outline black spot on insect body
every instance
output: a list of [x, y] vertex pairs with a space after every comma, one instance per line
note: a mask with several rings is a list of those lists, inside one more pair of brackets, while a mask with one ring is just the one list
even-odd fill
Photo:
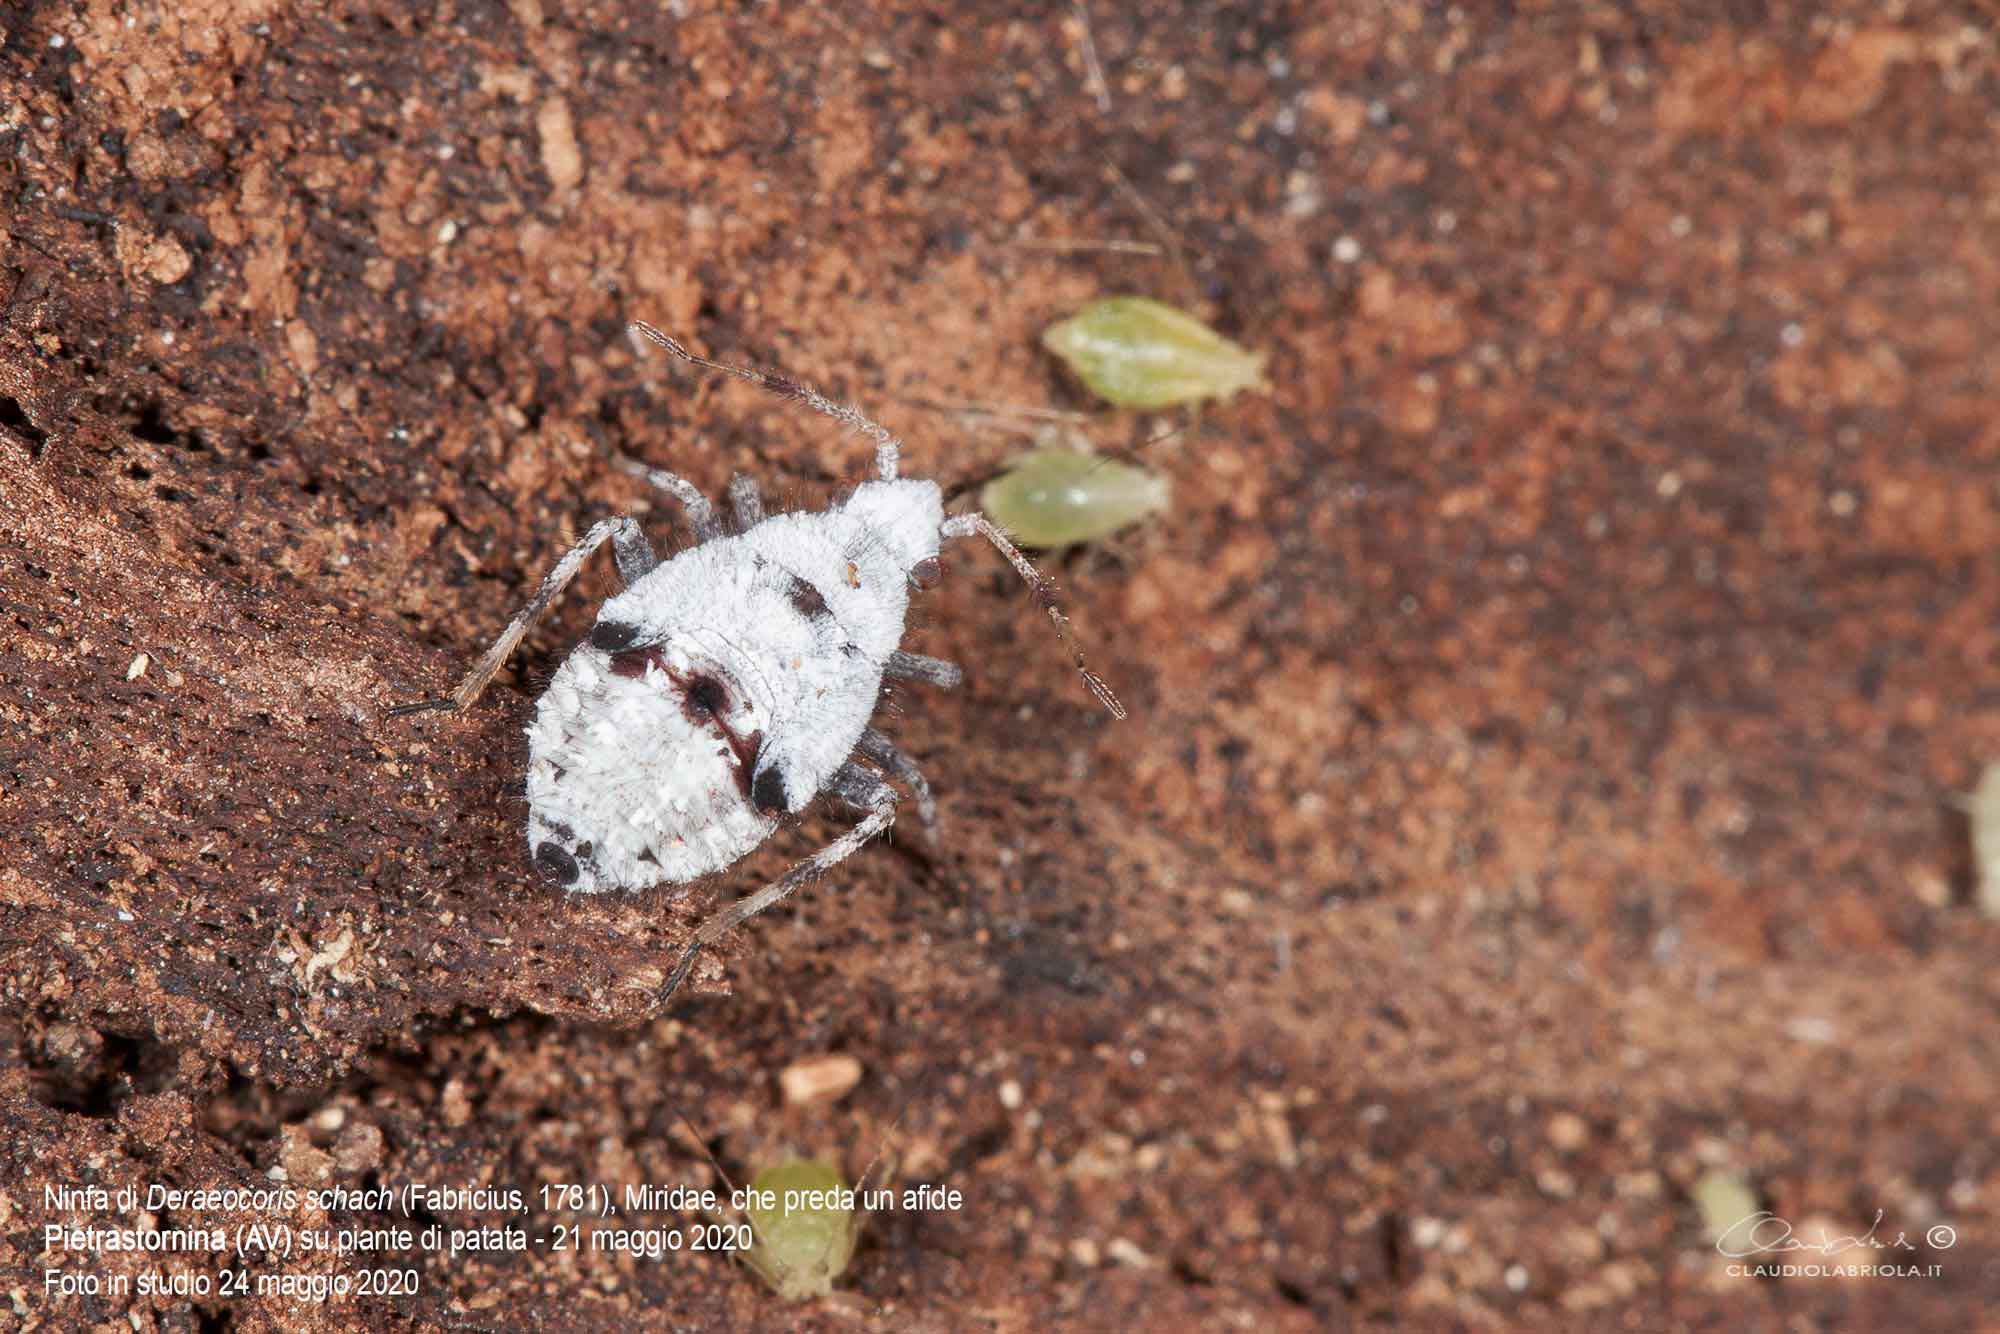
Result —
[[628, 648], [639, 632], [639, 627], [631, 623], [615, 621], [600, 621], [592, 629], [589, 636], [589, 644], [602, 651], [615, 652]]
[[829, 608], [822, 594], [811, 582], [793, 575], [787, 594], [792, 606], [803, 616], [812, 621], [831, 614]]
[[762, 745], [762, 731], [742, 733], [730, 725], [728, 718], [733, 706], [730, 686], [722, 677], [706, 672], [670, 673], [674, 685], [680, 693], [683, 714], [690, 722], [709, 730], [723, 742], [734, 762], [730, 767], [739, 790], [748, 798], [751, 788], [751, 772]]
[[725, 714], [729, 708], [729, 694], [727, 688], [716, 677], [704, 674], [695, 676], [687, 683], [685, 697], [691, 711], [705, 719]]
[[787, 793], [782, 773], [773, 766], [756, 775], [751, 791], [752, 803], [763, 813], [773, 815], [789, 810]]
[[554, 841], [543, 841], [535, 852], [535, 863], [543, 874], [560, 885], [567, 886], [573, 884], [579, 876], [579, 868], [575, 859]]
[[649, 669], [657, 667], [668, 679], [679, 698], [682, 714], [692, 723], [712, 732], [726, 745], [734, 760], [732, 768], [739, 789], [748, 797], [751, 783], [751, 769], [762, 742], [762, 731], [741, 734], [729, 725], [728, 717], [734, 706], [730, 684], [722, 677], [710, 672], [682, 672], [668, 665], [662, 645], [613, 653], [609, 662], [612, 674], [629, 679], [644, 680]]

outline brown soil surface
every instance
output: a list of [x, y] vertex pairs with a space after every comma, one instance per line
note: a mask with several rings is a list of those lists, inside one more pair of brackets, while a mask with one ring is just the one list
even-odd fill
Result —
[[[56, 1329], [1342, 1328], [1380, 1323], [1675, 1328], [1968, 1328], [2000, 1299], [2000, 928], [1973, 909], [1962, 792], [2000, 751], [2000, 62], [1990, 5], [1969, 3], [1173, 4], [866, 6], [451, 0], [430, 6], [66, 0], [0, 14], [0, 1309]], [[1175, 483], [1172, 513], [1133, 535], [1052, 561], [1081, 634], [1133, 717], [1096, 712], [1022, 588], [989, 552], [955, 547], [908, 643], [969, 665], [963, 690], [899, 693], [886, 725], [927, 766], [948, 835], [934, 854], [906, 823], [793, 906], [746, 925], [664, 1011], [657, 986], [700, 913], [763, 882], [839, 826], [817, 814], [692, 893], [572, 900], [533, 879], [522, 844], [523, 718], [613, 578], [602, 561], [471, 715], [384, 718], [382, 708], [447, 686], [589, 521], [627, 511], [684, 545], [680, 518], [605, 461], [627, 448], [718, 492], [739, 468], [801, 506], [865, 471], [866, 445], [787, 405], [632, 354], [620, 328], [640, 316], [719, 356], [777, 366], [865, 406], [906, 438], [908, 471], [969, 488], [1021, 447], [1030, 425], [952, 410], [968, 401], [1080, 413], [1105, 447], [1188, 421], [1096, 409], [1037, 346], [1038, 331], [1092, 297], [1127, 290], [1174, 299], [1270, 357], [1271, 392], [1213, 407], [1146, 457]], [[884, 1210], [831, 1300], [790, 1308], [721, 1256], [555, 1251], [556, 1226], [699, 1222], [673, 1213], [595, 1221], [540, 1195], [544, 1184], [698, 1183], [811, 1151], [859, 1172], [884, 1145], [896, 1185], [958, 1189], [961, 1208]], [[513, 1228], [528, 1252], [136, 1256], [46, 1242], [49, 1221], [84, 1227]], [[1735, 1277], [1705, 1235], [1692, 1191], [1719, 1171], [1806, 1237], [1876, 1228], [1917, 1278]], [[409, 1181], [520, 1190], [526, 1201], [396, 1210], [49, 1207], [47, 1187], [397, 1187]], [[45, 1276], [348, 1275], [383, 1264], [418, 1271], [414, 1297], [46, 1295]], [[830, 1054], [859, 1062], [843, 1097], [788, 1103], [781, 1073]]]

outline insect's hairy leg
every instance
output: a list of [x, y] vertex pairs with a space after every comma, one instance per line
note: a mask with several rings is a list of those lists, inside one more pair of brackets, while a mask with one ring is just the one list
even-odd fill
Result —
[[948, 518], [942, 526], [941, 536], [948, 539], [978, 536], [986, 539], [1012, 564], [1031, 589], [1038, 603], [1048, 615], [1059, 637], [1072, 656], [1074, 664], [1093, 695], [1115, 718], [1125, 719], [1126, 712], [1106, 683], [1090, 669], [1065, 617], [1056, 603], [1052, 585], [997, 527], [981, 514], [973, 513]]
[[663, 1007], [685, 980], [700, 950], [737, 925], [775, 905], [844, 860], [893, 824], [897, 794], [877, 776], [850, 763], [839, 771], [830, 789], [849, 803], [868, 812], [863, 819], [835, 841], [792, 868], [779, 881], [712, 914], [701, 924], [664, 987], [661, 999]]
[[643, 532], [635, 521], [628, 521], [628, 526], [615, 530], [611, 538], [615, 563], [622, 581], [628, 587], [637, 582], [657, 566], [658, 560]]
[[731, 365], [693, 354], [677, 341], [643, 321], [633, 321], [628, 327], [629, 332], [645, 337], [689, 363], [739, 378], [785, 398], [797, 400], [863, 434], [875, 442], [877, 474], [883, 480], [894, 480], [898, 473], [900, 443], [894, 435], [855, 408], [830, 399], [811, 387], [777, 373]]
[[612, 458], [614, 465], [627, 474], [638, 477], [673, 496], [683, 507], [700, 543], [725, 535], [723, 525], [708, 498], [689, 482], [671, 471], [649, 465], [622, 453], [613, 453]]
[[732, 477], [728, 486], [728, 495], [733, 513], [737, 533], [746, 532], [764, 520], [765, 514], [762, 497], [756, 479], [740, 472]]
[[957, 665], [948, 661], [899, 649], [893, 652], [884, 666], [884, 676], [897, 679], [917, 680], [942, 689], [955, 689], [963, 682], [963, 673]]
[[928, 782], [915, 761], [888, 737], [872, 727], [864, 728], [857, 744], [857, 751], [864, 757], [885, 767], [889, 773], [909, 787], [919, 820], [933, 844], [937, 842], [937, 814], [935, 802]]
[[637, 523], [627, 516], [597, 522], [546, 575], [532, 598], [515, 616], [497, 640], [473, 666], [449, 697], [396, 706], [386, 712], [391, 716], [428, 709], [468, 709], [532, 627], [544, 615], [584, 563], [607, 540], [613, 540], [623, 575], [629, 564], [636, 568], [642, 552], [646, 569], [652, 568], [653, 556]]

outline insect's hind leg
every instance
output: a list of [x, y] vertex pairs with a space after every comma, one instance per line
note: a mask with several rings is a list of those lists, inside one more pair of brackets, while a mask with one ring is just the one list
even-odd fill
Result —
[[914, 760], [885, 735], [873, 728], [864, 728], [856, 748], [860, 755], [885, 767], [892, 776], [903, 783], [910, 791], [919, 821], [934, 846], [938, 839], [936, 806], [929, 784]]
[[449, 697], [395, 706], [385, 712], [390, 716], [430, 709], [468, 709], [532, 627], [550, 607], [584, 563], [607, 540], [612, 540], [621, 575], [629, 581], [651, 569], [655, 559], [638, 524], [627, 516], [597, 522], [550, 570], [531, 599], [515, 616], [496, 641], [473, 666]]
[[829, 789], [831, 794], [865, 812], [864, 818], [836, 840], [792, 868], [779, 881], [712, 914], [699, 927], [668, 980], [660, 998], [663, 1006], [686, 978], [700, 949], [742, 922], [770, 908], [844, 860], [892, 825], [897, 801], [895, 791], [877, 775], [849, 763], [839, 771]]
[[746, 532], [764, 520], [765, 514], [762, 498], [756, 479], [741, 473], [732, 476], [728, 489], [728, 495], [735, 522], [735, 531], [739, 533]]

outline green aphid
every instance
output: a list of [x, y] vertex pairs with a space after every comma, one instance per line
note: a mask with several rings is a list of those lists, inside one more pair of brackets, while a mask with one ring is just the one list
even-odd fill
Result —
[[1022, 546], [1050, 548], [1097, 540], [1169, 505], [1170, 483], [1142, 469], [1063, 447], [1043, 447], [1026, 454], [983, 488], [980, 507]]
[[773, 1209], [747, 1208], [753, 1241], [748, 1251], [739, 1253], [745, 1264], [786, 1300], [801, 1301], [827, 1296], [852, 1257], [864, 1216], [855, 1206], [855, 1195], [834, 1166], [818, 1160], [793, 1160], [762, 1170], [751, 1185], [752, 1200], [775, 1197]]
[[1043, 332], [1043, 345], [1060, 359], [1098, 396], [1120, 406], [1150, 409], [1229, 396], [1245, 388], [1267, 388], [1263, 378], [1265, 355], [1247, 350], [1175, 308], [1150, 299], [1126, 296], [1102, 299]]
[[1759, 1202], [1753, 1189], [1745, 1179], [1735, 1174], [1718, 1169], [1706, 1172], [1689, 1192], [1710, 1239], [1718, 1242], [1734, 1235], [1747, 1223], [1759, 1216]]

